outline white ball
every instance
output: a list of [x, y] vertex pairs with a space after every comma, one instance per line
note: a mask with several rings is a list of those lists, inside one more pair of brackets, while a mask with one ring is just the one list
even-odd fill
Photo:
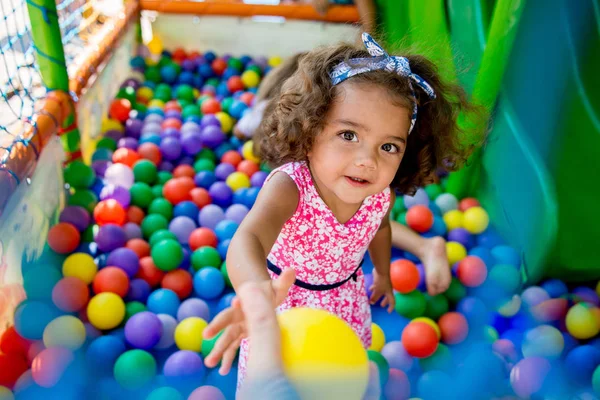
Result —
[[449, 193], [445, 193], [440, 195], [435, 199], [435, 203], [439, 208], [443, 214], [449, 211], [458, 209], [458, 201], [455, 196]]
[[404, 204], [407, 210], [408, 209], [415, 205], [422, 205], [429, 206], [429, 198], [427, 192], [423, 188], [419, 188], [416, 192], [414, 196], [404, 195], [403, 200], [404, 198]]
[[105, 185], [109, 185], [120, 186], [129, 189], [133, 186], [134, 182], [134, 174], [131, 168], [123, 164], [117, 163], [109, 166], [105, 172], [104, 181]]

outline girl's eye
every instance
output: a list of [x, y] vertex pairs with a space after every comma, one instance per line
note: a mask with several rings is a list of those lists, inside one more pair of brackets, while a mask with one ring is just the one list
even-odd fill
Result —
[[396, 145], [389, 143], [387, 143], [381, 146], [382, 150], [389, 153], [398, 153], [399, 151], [398, 145], [397, 147]]
[[344, 131], [346, 132], [342, 132], [340, 135], [344, 140], [349, 141], [355, 142], [357, 141], [357, 137], [356, 133], [349, 131]]

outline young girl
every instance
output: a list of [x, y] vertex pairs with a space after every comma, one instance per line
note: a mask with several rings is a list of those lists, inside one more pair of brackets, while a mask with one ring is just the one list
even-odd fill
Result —
[[[389, 216], [395, 189], [401, 193], [412, 193], [429, 180], [433, 170], [443, 164], [458, 167], [465, 159], [469, 149], [459, 148], [457, 118], [459, 112], [471, 110], [460, 87], [443, 83], [433, 64], [421, 56], [400, 57], [390, 56], [367, 34], [362, 35], [367, 52], [347, 44], [317, 49], [301, 58], [297, 71], [284, 83], [274, 111], [267, 115], [260, 128], [264, 131], [260, 148], [262, 159], [279, 167], [272, 172], [264, 185], [254, 206], [242, 223], [231, 242], [227, 258], [228, 273], [234, 288], [251, 281], [255, 282], [280, 311], [293, 307], [309, 307], [322, 308], [339, 316], [351, 326], [367, 348], [371, 342], [371, 320], [369, 300], [374, 303], [383, 297], [382, 306], [394, 309], [394, 295], [389, 275], [391, 240]], [[221, 373], [228, 373], [241, 342], [238, 387], [243, 382], [249, 345], [245, 337], [246, 328], [242, 309], [238, 304], [218, 315], [204, 331], [206, 339], [225, 329], [205, 363], [213, 368], [222, 357]], [[368, 249], [374, 266], [371, 299], [367, 298], [361, 263]]]

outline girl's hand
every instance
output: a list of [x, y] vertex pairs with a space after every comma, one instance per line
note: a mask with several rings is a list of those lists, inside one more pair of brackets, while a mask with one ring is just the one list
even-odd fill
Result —
[[388, 313], [391, 313], [395, 308], [395, 298], [391, 282], [389, 275], [387, 276], [381, 276], [374, 268], [373, 273], [373, 285], [368, 289], [372, 292], [370, 300], [371, 304], [375, 304], [383, 296], [384, 298], [381, 303], [382, 307], [388, 306]]
[[441, 237], [434, 237], [426, 240], [423, 253], [422, 261], [424, 266], [426, 278], [426, 284], [429, 295], [434, 296], [445, 292], [449, 287], [452, 278], [447, 256], [445, 240]]
[[[248, 330], [246, 319], [240, 300], [236, 297], [232, 302], [231, 307], [219, 313], [203, 331], [203, 339], [210, 339], [217, 335], [223, 329], [223, 333], [216, 342], [214, 347], [210, 354], [205, 358], [205, 365], [210, 368], [215, 367], [222, 358], [220, 370], [219, 371], [220, 375], [225, 375], [229, 372], [236, 355], [242, 339], [246, 338]], [[256, 285], [256, 289], [262, 291], [265, 297], [272, 304], [273, 310], [277, 307], [284, 301], [291, 286], [295, 281], [295, 273], [293, 269], [289, 268], [282, 272], [278, 279], [261, 282]]]

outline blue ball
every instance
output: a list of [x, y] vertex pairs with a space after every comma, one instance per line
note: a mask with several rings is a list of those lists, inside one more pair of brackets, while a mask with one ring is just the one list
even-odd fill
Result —
[[234, 192], [233, 199], [233, 203], [236, 204], [244, 204], [245, 206], [247, 195], [247, 193], [248, 189], [246, 188], [241, 188]]
[[214, 231], [219, 241], [223, 241], [228, 239], [231, 240], [239, 226], [236, 222], [229, 220], [223, 220], [217, 224]]
[[204, 59], [205, 59], [207, 63], [211, 63], [216, 59], [216, 55], [215, 52], [208, 50], [210, 51], [205, 52], [204, 55]]
[[193, 284], [195, 293], [201, 298], [207, 300], [214, 299], [221, 295], [225, 287], [225, 282], [222, 273], [216, 268], [208, 266], [201, 269], [194, 275]]
[[230, 108], [229, 113], [232, 117], [236, 119], [240, 119], [243, 113], [248, 107], [246, 104], [240, 101], [236, 100], [234, 100]]
[[[432, 227], [431, 227], [429, 233], [430, 231], [433, 235], [434, 236], [444, 236], [447, 232], [446, 224], [445, 223], [442, 217], [438, 216], [439, 215], [434, 215], [434, 219]], [[430, 203], [433, 204], [435, 203]]]
[[201, 117], [200, 117], [196, 115], [191, 115], [187, 117], [186, 117], [184, 122], [193, 122], [199, 125], [201, 122]]
[[234, 76], [238, 76], [240, 75], [240, 71], [233, 67], [227, 67], [223, 73], [222, 79], [225, 80], [225, 81]]
[[[188, 245], [183, 245], [182, 247], [183, 257], [182, 261], [178, 267], [178, 268], [182, 269], [187, 270], [190, 268], [191, 264], [191, 250]], [[196, 221], [196, 218], [194, 218], [194, 221]]]
[[257, 198], [260, 188], [254, 187], [247, 189], [245, 201], [244, 206], [245, 204], [248, 208], [252, 208]]
[[98, 197], [100, 197], [100, 194], [103, 188], [104, 188], [104, 184], [102, 180], [98, 177], [96, 177], [94, 182], [91, 188], [89, 189]]
[[43, 264], [39, 264], [27, 270], [23, 275], [23, 287], [28, 299], [33, 300], [51, 301], [53, 288], [62, 278], [61, 272], [54, 267]]
[[209, 189], [211, 185], [215, 183], [217, 181], [217, 177], [213, 171], [200, 171], [195, 175], [194, 179], [196, 186], [201, 187], [207, 189]]
[[228, 87], [226, 82], [222, 82], [217, 86], [216, 91], [217, 95], [223, 96], [225, 97], [230, 95], [231, 94]]
[[488, 278], [493, 284], [501, 289], [507, 294], [511, 295], [515, 294], [521, 283], [521, 274], [518, 268], [509, 264], [497, 264], [488, 271]]
[[98, 253], [97, 243], [93, 242], [82, 242], [75, 251], [75, 253], [85, 253], [91, 255], [92, 257], [96, 257]]
[[420, 261], [420, 259], [415, 255], [407, 251], [404, 251], [404, 258], [405, 258], [416, 263], [419, 263]]
[[521, 264], [521, 258], [518, 252], [513, 248], [509, 246], [503, 245], [499, 245], [492, 248], [491, 253], [494, 257], [497, 264], [509, 264], [514, 266], [518, 268]]
[[235, 148], [229, 143], [225, 142], [220, 145], [214, 150], [215, 156], [219, 159], [221, 159], [224, 154], [228, 151], [232, 150]]
[[257, 94], [258, 90], [258, 87], [255, 87], [248, 89], [248, 92], [250, 92], [254, 94]]
[[150, 107], [149, 109], [148, 107], [147, 113], [148, 115], [152, 114], [156, 114], [164, 117], [164, 110], [160, 108], [156, 107]]
[[442, 213], [439, 207], [436, 203], [432, 201], [432, 202], [429, 203], [428, 208], [431, 210], [434, 215], [434, 217], [437, 216], [442, 216]]
[[152, 143], [158, 146], [160, 145], [162, 139], [160, 135], [152, 133], [148, 133], [143, 135], [142, 135], [139, 141], [139, 144], [148, 143]]
[[584, 386], [589, 385], [592, 380], [592, 376], [596, 368], [600, 363], [600, 350], [593, 346], [589, 345], [584, 345], [575, 348], [568, 353], [565, 359], [565, 371], [569, 379], [574, 383]]
[[248, 55], [242, 55], [239, 60], [243, 64], [241, 65], [248, 66], [246, 65], [252, 61], [252, 58]]
[[477, 246], [481, 246], [486, 247], [491, 249], [496, 246], [503, 244], [503, 241], [501, 237], [493, 227], [488, 227], [486, 230], [477, 236]]
[[171, 290], [167, 289], [158, 289], [153, 292], [149, 296], [147, 301], [147, 305], [148, 311], [154, 312], [156, 314], [167, 314], [172, 316], [176, 318], [177, 312], [180, 305], [180, 301], [176, 293]]
[[156, 89], [157, 84], [151, 81], [148, 81], [148, 80], [143, 83], [142, 87], [147, 87], [153, 90]]
[[235, 136], [231, 136], [229, 143], [233, 148], [238, 148], [242, 146], [243, 144], [243, 143], [240, 139]]
[[520, 352], [521, 347], [524, 337], [524, 332], [521, 331], [513, 328], [504, 332], [504, 333], [500, 335], [500, 338], [508, 340], [512, 342], [517, 350], [518, 351]]
[[160, 73], [163, 81], [167, 83], [172, 84], [177, 80], [177, 70], [175, 66], [171, 65], [166, 65], [160, 69]]
[[130, 283], [129, 289], [125, 299], [127, 301], [137, 301], [142, 303], [146, 303], [152, 289], [148, 283], [145, 280], [137, 278], [139, 279], [132, 279]]
[[184, 84], [192, 86], [194, 85], [194, 74], [188, 71], [182, 71], [177, 81], [177, 83], [182, 84]]
[[558, 298], [564, 295], [568, 294], [568, 289], [565, 283], [560, 280], [556, 279], [552, 279], [543, 283], [541, 286], [550, 296], [552, 298]]
[[217, 245], [217, 250], [222, 259], [226, 259], [228, 248], [231, 240], [230, 239], [226, 239], [224, 240], [219, 242], [218, 247]]
[[194, 202], [190, 201], [185, 201], [176, 205], [173, 210], [174, 217], [185, 216], [190, 218], [195, 221], [197, 218], [200, 210], [198, 206]]
[[204, 84], [205, 83], [203, 77], [200, 75], [194, 75], [192, 85], [193, 86], [198, 89], [202, 88], [202, 87]]
[[198, 73], [202, 78], [206, 79], [210, 78], [214, 76], [214, 72], [212, 68], [209, 64], [200, 64], [198, 68]]
[[60, 315], [59, 314], [58, 310], [47, 302], [26, 299], [16, 308], [14, 316], [14, 325], [16, 330], [23, 338], [31, 340], [41, 340], [43, 336], [43, 332], [48, 323]]
[[146, 67], [146, 63], [144, 58], [140, 56], [135, 56], [130, 62], [130, 66], [133, 68], [144, 68]]
[[237, 377], [238, 373], [237, 367], [233, 367], [227, 375], [223, 376], [219, 374], [218, 368], [215, 368], [208, 373], [206, 380], [206, 385], [210, 385], [219, 388], [227, 399], [235, 398], [236, 390]]
[[420, 377], [417, 384], [419, 397], [426, 399], [439, 399], [444, 398], [448, 395], [449, 388], [453, 387], [452, 380], [449, 375], [441, 371], [433, 370], [424, 373]]
[[233, 291], [232, 293], [228, 293], [221, 297], [221, 298], [218, 303], [216, 308], [218, 313], [230, 307], [232, 302], [235, 297], [235, 293]]
[[113, 153], [110, 149], [106, 148], [97, 148], [92, 155], [92, 162], [95, 161], [108, 161], [112, 160], [112, 157]]
[[469, 255], [476, 256], [483, 260], [487, 267], [490, 268], [495, 264], [495, 260], [489, 248], [483, 247], [473, 247], [468, 253]]
[[465, 316], [469, 323], [469, 326], [479, 326], [486, 325], [489, 319], [488, 310], [486, 306], [482, 300], [478, 298], [469, 296], [461, 299], [457, 306], [457, 310]]
[[86, 353], [86, 361], [91, 370], [98, 371], [94, 373], [97, 373], [104, 375], [112, 374], [115, 363], [119, 356], [126, 351], [126, 347], [124, 341], [117, 336], [105, 335], [107, 336], [101, 336], [92, 341], [89, 346]]

